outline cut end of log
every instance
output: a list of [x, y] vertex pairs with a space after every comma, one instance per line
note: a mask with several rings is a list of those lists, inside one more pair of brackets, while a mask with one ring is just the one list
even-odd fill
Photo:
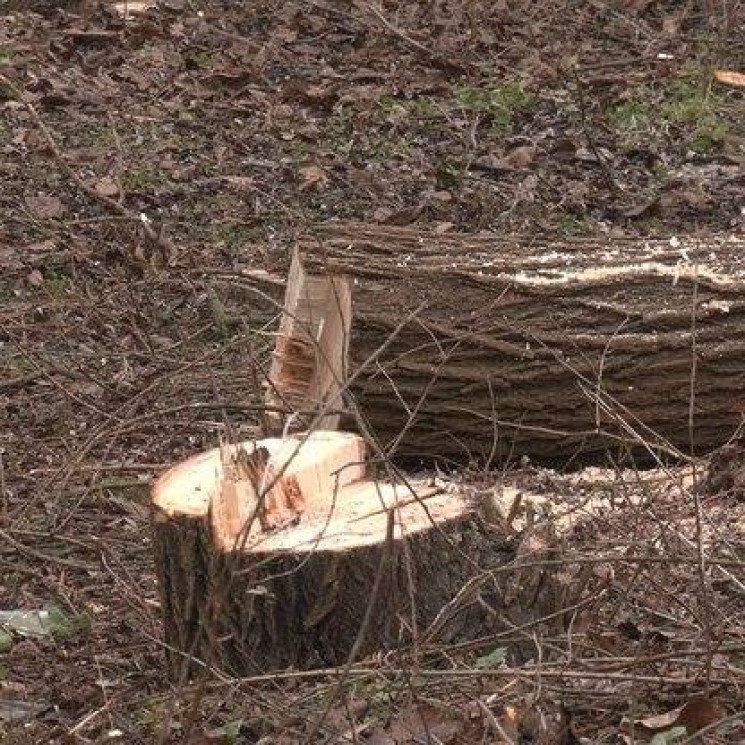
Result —
[[365, 441], [357, 435], [340, 432], [318, 431], [304, 436], [270, 438], [217, 448], [188, 460], [165, 473], [155, 485], [152, 499], [160, 520], [203, 517], [209, 521], [214, 545], [221, 551], [272, 552], [346, 551], [361, 546], [379, 544], [385, 540], [390, 507], [396, 507], [394, 539], [431, 528], [433, 520], [440, 523], [463, 516], [466, 506], [420, 483], [396, 485], [371, 479]]

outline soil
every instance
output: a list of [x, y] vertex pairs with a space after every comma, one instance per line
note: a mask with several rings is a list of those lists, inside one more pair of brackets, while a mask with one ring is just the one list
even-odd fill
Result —
[[[574, 572], [589, 566], [586, 594], [560, 634], [538, 637], [533, 664], [511, 669], [499, 656], [509, 640], [490, 638], [467, 649], [434, 647], [357, 663], [342, 684], [336, 671], [233, 681], [217, 673], [189, 685], [167, 680], [150, 535], [149, 483], [167, 467], [220, 441], [255, 436], [259, 419], [258, 366], [266, 363], [272, 328], [251, 326], [253, 297], [215, 282], [248, 262], [271, 273], [299, 234], [315, 222], [350, 219], [455, 232], [493, 231], [524, 236], [731, 234], [745, 230], [745, 89], [717, 83], [715, 70], [745, 71], [745, 6], [740, 2], [527, 2], [214, 2], [166, 0], [143, 12], [131, 1], [126, 19], [112, 3], [0, 1], [0, 500], [1, 608], [55, 607], [72, 621], [52, 637], [12, 634], [0, 654], [0, 737], [4, 743], [425, 742], [608, 742], [649, 740], [656, 733], [710, 726], [707, 742], [743, 742], [743, 514], [742, 487], [698, 490], [682, 471], [657, 473], [654, 489], [638, 474], [559, 474], [526, 466], [503, 475], [510, 489], [544, 495], [544, 503], [513, 502], [529, 554], [532, 522], [559, 514], [572, 525], [561, 553]], [[38, 704], [24, 722], [7, 722], [10, 700]]]

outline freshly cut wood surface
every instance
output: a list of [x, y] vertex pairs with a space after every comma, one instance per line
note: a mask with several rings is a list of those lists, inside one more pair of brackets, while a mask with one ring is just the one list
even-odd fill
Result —
[[351, 283], [347, 277], [340, 275], [309, 275], [304, 269], [299, 252], [295, 250], [290, 268], [284, 302], [284, 310], [277, 335], [269, 375], [266, 399], [270, 409], [282, 408], [304, 413], [304, 417], [292, 423], [273, 413], [269, 417], [278, 431], [282, 431], [288, 424], [294, 424], [296, 430], [303, 427], [324, 430], [338, 429], [340, 420], [338, 412], [342, 407], [341, 392], [348, 373], [347, 360], [351, 320]]
[[[431, 527], [433, 517], [444, 520], [462, 515], [462, 505], [420, 483], [394, 485], [370, 478], [366, 446], [361, 437], [350, 433], [318, 431], [305, 437], [271, 438], [218, 448], [185, 461], [165, 473], [154, 487], [153, 504], [161, 513], [161, 520], [182, 516], [209, 518], [215, 547], [222, 551], [292, 551], [300, 553], [313, 550], [339, 551], [384, 541], [388, 509], [397, 505], [395, 537]], [[250, 458], [263, 451], [268, 455], [254, 473], [248, 473]]]

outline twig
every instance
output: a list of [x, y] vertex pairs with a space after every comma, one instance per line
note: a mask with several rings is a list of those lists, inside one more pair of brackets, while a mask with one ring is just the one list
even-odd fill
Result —
[[69, 568], [91, 572], [96, 571], [97, 567], [73, 560], [48, 555], [27, 546], [17, 541], [5, 531], [0, 528], [0, 538], [24, 555], [40, 560], [47, 563], [55, 563]]
[[407, 34], [401, 29], [392, 23], [378, 7], [372, 3], [358, 3], [358, 7], [368, 11], [378, 19], [385, 28], [402, 41], [415, 50], [422, 54], [437, 67], [462, 71], [466, 69], [462, 63], [456, 61], [442, 56], [430, 49]]
[[[691, 489], [695, 512], [695, 543], [698, 560], [697, 569], [699, 580], [700, 605], [698, 614], [703, 631], [703, 639], [707, 652], [706, 679], [709, 680], [711, 676], [715, 646], [712, 625], [712, 601], [709, 578], [707, 577], [706, 554], [704, 542], [703, 523], [704, 519], [699, 489]], [[694, 277], [691, 316], [691, 367], [688, 424], [691, 455], [695, 457], [695, 430], [694, 423], [697, 365], [697, 320], [698, 284], [696, 280], [698, 273], [698, 263], [694, 267]], [[696, 481], [696, 462], [694, 457], [693, 463], [694, 475]]]
[[315, 735], [324, 725], [335, 702], [341, 694], [355, 660], [358, 655], [367, 634], [374, 613], [377, 608], [377, 603], [384, 576], [389, 568], [393, 551], [395, 519], [393, 508], [388, 513], [385, 541], [383, 549], [378, 565], [366, 610], [344, 667], [340, 671], [336, 689], [322, 715], [314, 725], [313, 729], [307, 739], [308, 742], [316, 742]]
[[572, 72], [577, 88], [579, 110], [581, 121], [582, 129], [591, 151], [595, 157], [602, 171], [604, 177], [607, 183], [613, 190], [618, 191], [619, 187], [614, 178], [604, 159], [597, 148], [588, 124], [585, 101], [582, 84], [576, 67], [572, 67]]

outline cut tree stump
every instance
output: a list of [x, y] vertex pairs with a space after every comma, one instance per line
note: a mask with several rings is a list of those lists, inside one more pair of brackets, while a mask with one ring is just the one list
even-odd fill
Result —
[[[741, 423], [745, 401], [745, 239], [731, 235], [661, 240], [633, 239], [517, 240], [491, 235], [443, 235], [411, 229], [363, 225], [320, 225], [299, 247], [309, 273], [334, 271], [354, 280], [354, 320], [350, 348], [350, 372], [357, 375], [351, 388], [359, 411], [383, 447], [397, 443], [396, 455], [499, 461], [526, 455], [540, 462], [562, 463], [575, 457], [584, 462], [603, 460], [609, 450], [615, 457], [705, 453], [727, 442]], [[358, 420], [345, 419], [344, 428], [354, 428]]]
[[482, 504], [467, 489], [438, 489], [418, 481], [407, 486], [374, 480], [363, 440], [352, 433], [320, 432], [244, 443], [205, 452], [167, 471], [153, 487], [156, 558], [171, 671], [176, 675], [184, 663], [194, 671], [200, 662], [230, 673], [243, 675], [287, 668], [307, 668], [343, 664], [351, 658], [416, 642], [445, 643], [474, 639], [492, 630], [555, 610], [549, 582], [539, 568], [521, 576], [519, 588], [483, 576], [484, 571], [512, 560], [516, 549], [500, 530], [486, 520]]

